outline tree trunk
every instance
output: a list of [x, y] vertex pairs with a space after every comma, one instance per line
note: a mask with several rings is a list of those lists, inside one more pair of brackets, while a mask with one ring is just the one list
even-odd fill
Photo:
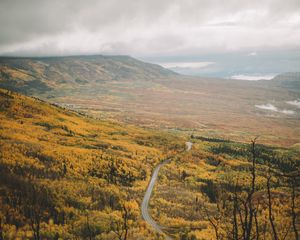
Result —
[[257, 217], [257, 211], [255, 211], [254, 214], [255, 225], [256, 233], [256, 240], [259, 240], [259, 225]]
[[251, 186], [251, 190], [248, 196], [247, 201], [249, 209], [249, 218], [247, 222], [245, 222], [246, 226], [246, 234], [245, 238], [246, 240], [250, 240], [251, 239], [251, 235], [253, 222], [253, 217], [255, 209], [254, 210], [253, 205], [252, 198], [255, 191], [256, 170], [256, 148], [255, 150], [256, 140], [258, 138], [254, 138], [256, 139], [252, 140], [252, 150], [251, 148], [252, 156], [252, 167], [251, 171], [252, 179]]
[[295, 179], [292, 179], [292, 195], [291, 193], [292, 201], [292, 205], [291, 209], [292, 213], [292, 224], [295, 237], [295, 240], [298, 240], [299, 238], [298, 229], [297, 231], [296, 222], [296, 218], [297, 216], [295, 210], [295, 202], [296, 194], [295, 190], [296, 186], [295, 187], [296, 182], [295, 184]]
[[233, 226], [234, 224], [233, 231], [233, 238], [234, 240], [238, 240], [239, 233], [238, 231], [238, 227], [237, 214], [238, 202], [236, 194], [237, 194], [236, 192], [236, 188], [235, 190], [234, 204], [233, 215]]
[[269, 219], [272, 229], [274, 240], [278, 240], [278, 237], [276, 229], [274, 222], [274, 218], [272, 212], [272, 201], [270, 187], [270, 182], [271, 178], [270, 169], [269, 171], [269, 176], [267, 178], [267, 185], [268, 201], [268, 205]]

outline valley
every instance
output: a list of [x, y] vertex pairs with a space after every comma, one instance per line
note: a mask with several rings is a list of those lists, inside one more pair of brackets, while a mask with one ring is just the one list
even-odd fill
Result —
[[[196, 135], [188, 137], [184, 134], [146, 129], [116, 121], [100, 120], [32, 98], [8, 90], [0, 89], [0, 162], [1, 166], [0, 193], [0, 213], [1, 221], [0, 236], [6, 239], [101, 239], [161, 239], [165, 236], [172, 239], [216, 239], [216, 234], [228, 239], [233, 230], [227, 231], [233, 227], [232, 220], [233, 203], [239, 206], [240, 215], [249, 209], [243, 207], [251, 184], [251, 163], [253, 156], [257, 159], [256, 174], [257, 180], [252, 205], [259, 209], [255, 219], [266, 227], [257, 229], [250, 234], [264, 234], [266, 239], [273, 239], [269, 223], [264, 220], [268, 206], [267, 199], [268, 184], [272, 184], [271, 189], [276, 230], [280, 236], [286, 235], [292, 239], [294, 234], [290, 209], [290, 201], [297, 205], [300, 198], [294, 198], [290, 191], [295, 187], [290, 180], [296, 179], [299, 165], [299, 151], [280, 147], [271, 147], [259, 144], [253, 146], [255, 151], [251, 154], [251, 144], [229, 141], [222, 139], [201, 137]], [[271, 169], [272, 183], [266, 175], [267, 169]], [[236, 226], [242, 231], [244, 222], [238, 222]], [[152, 227], [163, 226], [157, 234]], [[239, 196], [238, 202], [231, 201], [234, 195]], [[291, 212], [298, 215], [298, 207]], [[227, 203], [221, 207], [222, 200]], [[162, 163], [163, 158], [169, 160]], [[192, 141], [186, 145], [187, 140]]]
[[[181, 76], [155, 65], [144, 63], [129, 57], [80, 56], [59, 58], [1, 58], [0, 73], [0, 172], [0, 239], [104, 239], [178, 239], [182, 240], [209, 239], [235, 239], [264, 236], [264, 239], [273, 239], [274, 233], [273, 226], [279, 238], [295, 239], [299, 226], [299, 202], [297, 181], [299, 172], [299, 100], [298, 76], [281, 75], [273, 80], [255, 82]], [[256, 225], [245, 231], [254, 220]]]
[[[245, 141], [254, 136], [261, 135], [261, 141], [265, 143], [297, 147], [300, 141], [299, 137], [300, 113], [299, 107], [287, 103], [300, 98], [299, 77], [296, 73], [291, 77], [278, 77], [270, 81], [242, 81], [208, 78], [190, 77], [176, 74], [157, 65], [144, 63], [133, 58], [125, 56], [94, 56], [85, 56], [42, 58], [0, 58], [0, 86], [38, 97], [50, 102], [92, 115], [102, 119], [117, 119], [123, 122], [156, 129], [167, 129], [175, 131], [182, 131], [190, 134], [194, 132], [212, 137], [219, 137]], [[279, 111], [272, 111], [255, 107], [272, 103]]]
[[243, 1], [177, 0], [121, 0], [43, 0], [0, 0], [0, 240], [300, 240], [300, 14], [300, 0], [247, 0]]

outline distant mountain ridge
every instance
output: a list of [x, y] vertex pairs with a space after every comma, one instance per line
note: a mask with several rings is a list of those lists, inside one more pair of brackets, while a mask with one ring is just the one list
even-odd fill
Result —
[[55, 57], [0, 57], [0, 87], [4, 87], [13, 90], [28, 94], [37, 93], [42, 93], [61, 86], [75, 87], [76, 88], [80, 85], [96, 85], [108, 81], [131, 80], [148, 80], [160, 78], [164, 78], [179, 75], [158, 65], [143, 62], [129, 56], [114, 56], [92, 55], [90, 56], [77, 56]]

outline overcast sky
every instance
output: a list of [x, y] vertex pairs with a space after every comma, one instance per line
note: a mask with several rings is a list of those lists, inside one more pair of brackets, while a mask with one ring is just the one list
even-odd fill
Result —
[[229, 0], [225, 1], [207, 0], [86, 0], [18, 0], [0, 0], [0, 55], [62, 55], [85, 54], [125, 54], [143, 57], [155, 56], [184, 55], [191, 55], [207, 53], [217, 53], [247, 51], [254, 54], [262, 50], [288, 50], [300, 48], [300, 0]]

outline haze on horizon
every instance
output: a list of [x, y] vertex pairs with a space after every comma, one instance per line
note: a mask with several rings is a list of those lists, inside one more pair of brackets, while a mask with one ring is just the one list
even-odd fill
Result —
[[88, 54], [124, 54], [133, 56], [146, 61], [172, 66], [171, 69], [185, 74], [215, 76], [235, 76], [247, 74], [263, 74], [268, 75], [286, 71], [296, 71], [300, 66], [300, 1], [296, 0], [264, 0], [242, 1], [230, 0], [225, 2], [213, 0], [161, 1], [99, 0], [80, 1], [76, 0], [56, 0], [50, 1], [30, 0], [26, 1], [8, 0], [1, 0], [0, 5], [0, 21], [5, 24], [0, 25], [0, 55], [19, 56], [54, 56]]

